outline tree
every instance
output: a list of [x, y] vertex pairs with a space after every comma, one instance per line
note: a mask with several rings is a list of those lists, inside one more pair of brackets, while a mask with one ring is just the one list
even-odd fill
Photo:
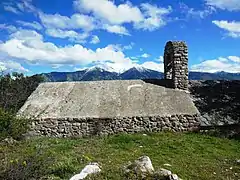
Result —
[[11, 74], [3, 74], [3, 72], [0, 76], [0, 91], [1, 89], [0, 96], [0, 108], [1, 108], [6, 111], [11, 111], [12, 113], [16, 113], [21, 107], [25, 102], [32, 92], [36, 89], [39, 84], [39, 83], [43, 82], [43, 77], [40, 75], [29, 76], [25, 76], [21, 73], [14, 72]]

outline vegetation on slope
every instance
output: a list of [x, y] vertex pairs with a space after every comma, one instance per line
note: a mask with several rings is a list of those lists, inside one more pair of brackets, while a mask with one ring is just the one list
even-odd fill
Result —
[[189, 89], [194, 99], [196, 107], [198, 108], [202, 115], [206, 114], [210, 116], [210, 120], [212, 124], [240, 124], [240, 95], [239, 91], [240, 87], [240, 81], [189, 81]]
[[43, 77], [36, 75], [28, 77], [23, 75], [19, 73], [5, 74], [2, 73], [0, 76], [0, 140], [7, 138], [7, 137], [11, 137], [15, 139], [20, 139], [26, 131], [27, 133], [29, 120], [22, 118], [16, 118], [16, 116], [15, 116], [17, 112], [25, 102], [32, 92], [36, 89], [39, 84], [39, 83], [43, 81]]
[[[240, 178], [240, 166], [236, 160], [239, 159], [240, 151], [240, 142], [236, 140], [223, 139], [199, 134], [183, 133], [184, 134], [161, 132], [163, 133], [149, 134], [146, 136], [139, 134], [129, 135], [123, 134], [106, 137], [99, 137], [75, 139], [39, 138], [18, 142], [15, 144], [1, 144], [0, 149], [0, 179], [55, 179], [68, 179], [75, 174], [80, 172], [81, 169], [90, 162], [98, 162], [102, 167], [102, 173], [89, 179], [112, 179], [116, 180], [124, 179], [122, 168], [128, 161], [132, 161], [143, 155], [149, 155], [156, 170], [161, 167], [166, 168], [179, 175], [183, 179], [188, 180], [201, 180], [214, 179], [223, 180]], [[171, 164], [171, 167], [163, 167], [165, 163]]]
[[26, 133], [29, 129], [29, 125], [30, 121], [29, 119], [21, 118], [17, 118], [14, 114], [7, 112], [0, 108], [0, 141], [6, 138], [13, 137], [11, 138], [16, 139], [18, 140], [22, 138], [24, 133]]
[[39, 83], [43, 81], [43, 77], [39, 75], [29, 76], [29, 77], [19, 73], [14, 73], [10, 74], [0, 75], [0, 108], [6, 111], [11, 111], [12, 113], [16, 113], [21, 107], [25, 102], [32, 92], [36, 89], [39, 84]]

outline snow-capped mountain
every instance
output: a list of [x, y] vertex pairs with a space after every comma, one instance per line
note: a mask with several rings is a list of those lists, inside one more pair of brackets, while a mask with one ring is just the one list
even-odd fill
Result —
[[163, 77], [163, 73], [156, 71], [155, 71], [148, 69], [145, 68], [140, 66], [136, 66], [138, 67], [134, 67], [130, 69], [129, 69], [121, 74], [121, 79], [162, 79]]
[[[165, 75], [161, 72], [156, 71], [145, 68], [140, 65], [135, 66], [120, 73], [117, 73], [115, 69], [108, 66], [98, 66], [100, 65], [74, 72], [54, 72], [42, 74], [44, 77], [46, 81], [56, 82], [65, 81], [82, 81], [103, 80], [115, 80], [142, 79], [162, 79]], [[240, 80], [240, 73], [229, 73], [225, 72], [217, 73], [192, 72], [191, 72], [189, 72], [189, 79], [192, 80]]]

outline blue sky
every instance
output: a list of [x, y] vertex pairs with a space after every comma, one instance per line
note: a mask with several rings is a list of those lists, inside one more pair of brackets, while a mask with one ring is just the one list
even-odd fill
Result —
[[236, 72], [240, 72], [240, 0], [160, 0], [156, 1], [134, 0], [114, 0], [116, 1], [105, 0], [1, 0], [0, 9], [0, 70], [5, 71], [18, 71], [29, 75], [37, 73], [56, 71], [74, 71], [93, 66], [97, 66], [105, 68], [110, 71], [121, 72], [135, 66], [140, 66], [159, 71], [163, 71], [163, 59], [164, 47], [167, 41], [172, 40], [182, 40], [187, 42], [189, 49], [189, 70], [194, 71], [215, 72], [219, 71]]

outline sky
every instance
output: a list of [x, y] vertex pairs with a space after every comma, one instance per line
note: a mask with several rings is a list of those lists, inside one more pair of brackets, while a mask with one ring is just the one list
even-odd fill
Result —
[[229, 72], [240, 72], [240, 0], [119, 0], [7, 0], [0, 0], [0, 71], [4, 71], [11, 72], [15, 71], [30, 75], [38, 73], [57, 71], [76, 71], [95, 66], [102, 67], [110, 71], [121, 72], [130, 68], [139, 66], [158, 71], [163, 72], [163, 62], [164, 48], [167, 41], [186, 41], [189, 51], [189, 71], [212, 72], [224, 71]]

